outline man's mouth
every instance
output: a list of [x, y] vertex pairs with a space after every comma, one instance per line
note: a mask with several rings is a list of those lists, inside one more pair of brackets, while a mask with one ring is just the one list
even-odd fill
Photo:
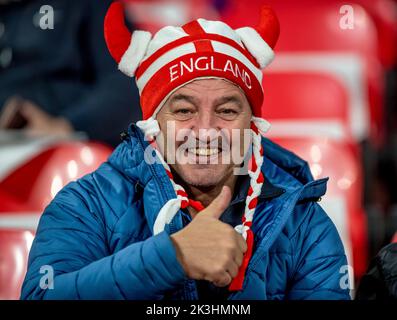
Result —
[[188, 152], [197, 156], [211, 156], [216, 155], [221, 152], [222, 152], [222, 150], [218, 148], [190, 148], [189, 147]]

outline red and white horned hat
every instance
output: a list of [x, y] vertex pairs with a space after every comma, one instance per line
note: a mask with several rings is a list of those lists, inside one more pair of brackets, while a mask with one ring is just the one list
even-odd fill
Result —
[[[260, 117], [263, 100], [262, 71], [274, 58], [273, 50], [279, 35], [279, 22], [273, 11], [265, 5], [261, 10], [259, 26], [255, 27], [245, 27], [234, 30], [223, 22], [200, 19], [189, 22], [181, 27], [167, 26], [158, 31], [153, 37], [149, 32], [137, 30], [131, 34], [124, 22], [124, 8], [122, 2], [114, 2], [110, 7], [105, 18], [104, 29], [105, 39], [109, 50], [122, 72], [131, 77], [135, 76], [140, 95], [143, 120], [137, 122], [137, 126], [143, 131], [147, 140], [154, 142], [160, 131], [156, 115], [170, 95], [179, 88], [194, 80], [210, 78], [220, 78], [225, 79], [240, 87], [244, 92], [251, 106], [253, 115], [251, 120], [252, 144], [252, 152], [251, 165], [248, 171], [250, 178], [250, 185], [247, 196], [245, 210], [241, 224], [235, 228], [246, 239], [248, 248], [238, 275], [230, 285], [229, 290], [240, 290], [243, 284], [245, 272], [252, 253], [253, 243], [253, 234], [251, 228], [254, 213], [264, 178], [261, 171], [263, 160], [263, 149], [261, 143], [261, 137], [270, 127], [269, 123]], [[169, 200], [158, 213], [153, 229], [154, 234], [161, 232], [182, 207], [192, 206], [199, 211], [204, 208], [199, 202], [189, 199], [183, 187], [175, 183], [169, 166], [164, 160], [160, 152], [155, 150], [169, 177], [176, 193], [176, 198]]]

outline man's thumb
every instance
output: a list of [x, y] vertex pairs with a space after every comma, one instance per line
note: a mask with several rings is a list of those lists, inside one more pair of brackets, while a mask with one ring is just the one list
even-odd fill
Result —
[[231, 191], [229, 187], [225, 186], [224, 185], [220, 193], [205, 210], [204, 214], [207, 214], [217, 219], [219, 219], [223, 212], [225, 211], [229, 204], [231, 200]]

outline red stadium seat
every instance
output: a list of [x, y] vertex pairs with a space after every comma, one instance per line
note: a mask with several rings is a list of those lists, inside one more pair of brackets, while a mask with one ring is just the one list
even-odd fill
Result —
[[277, 136], [283, 135], [294, 136], [305, 134], [306, 135], [331, 137], [337, 139], [350, 140], [352, 136], [350, 129], [350, 115], [348, 94], [346, 89], [338, 79], [331, 75], [321, 72], [290, 72], [286, 71], [284, 72], [265, 72], [263, 80], [264, 91], [265, 91], [262, 116], [271, 122], [272, 126], [272, 132], [276, 131]]
[[31, 231], [23, 230], [14, 230], [0, 229], [0, 300], [19, 299], [22, 284], [26, 271], [29, 251], [35, 234]]
[[3, 179], [0, 183], [0, 214], [14, 212], [42, 212], [45, 207], [53, 198], [60, 189], [69, 182], [95, 170], [100, 164], [106, 160], [112, 149], [99, 143], [65, 142], [54, 146], [50, 147], [26, 162]]
[[18, 299], [20, 295], [20, 290], [26, 271], [28, 255], [41, 214], [45, 207], [65, 184], [95, 170], [100, 164], [106, 160], [111, 151], [109, 147], [96, 143], [62, 142], [45, 148], [35, 156], [26, 160], [20, 167], [15, 169], [0, 182], [0, 299]]
[[[270, 119], [281, 119], [285, 118], [296, 119], [339, 119], [346, 123], [348, 122], [348, 98], [346, 90], [341, 83], [331, 75], [325, 73], [305, 72], [293, 73], [295, 72], [270, 72], [264, 74], [263, 83], [265, 94], [263, 116]], [[292, 101], [295, 104], [291, 105]]]
[[[346, 11], [342, 9], [346, 2], [338, 0], [323, 1], [313, 0], [303, 0], [299, 1], [291, 0], [251, 0], [249, 7], [243, 2], [236, 0], [229, 0], [221, 17], [230, 25], [235, 28], [247, 25], [256, 25], [258, 18], [259, 9], [263, 4], [270, 5], [275, 11], [280, 20], [281, 30], [280, 36], [277, 46], [277, 51], [298, 52], [322, 52], [352, 52], [370, 59], [378, 58], [378, 43], [377, 30], [374, 21], [366, 8], [373, 8], [377, 5], [369, 3], [376, 1], [358, 0], [347, 3], [353, 9], [353, 29], [344, 28], [346, 20], [342, 19]], [[369, 5], [362, 6], [363, 2]], [[382, 0], [377, 0], [377, 2], [385, 2]]]
[[362, 201], [361, 197], [362, 193], [362, 180], [360, 164], [357, 160], [356, 150], [353, 146], [341, 141], [338, 142], [331, 139], [321, 138], [314, 138], [272, 137], [273, 141], [294, 152], [302, 158], [308, 161], [314, 178], [326, 177], [330, 177], [326, 195], [320, 202], [323, 207], [335, 224], [343, 241], [349, 260], [349, 264], [353, 264], [354, 270], [355, 278], [359, 278], [365, 272], [367, 265], [367, 232], [366, 217], [361, 205]]
[[[326, 1], [305, 0], [301, 1], [286, 0], [282, 1], [267, 0], [269, 1], [252, 0], [249, 7], [242, 1], [230, 1], [222, 15], [224, 20], [234, 27], [257, 24], [258, 16], [254, 13], [259, 11], [260, 6], [265, 3], [271, 5], [279, 16], [281, 27], [280, 38], [276, 48], [277, 56], [275, 63], [279, 60], [279, 65], [285, 70], [291, 70], [291, 68], [326, 71], [334, 74], [335, 65], [340, 65], [336, 75], [343, 78], [349, 76], [344, 68], [349, 72], [352, 63], [358, 65], [352, 84], [356, 83], [360, 86], [359, 90], [355, 89], [349, 94], [364, 102], [360, 107], [354, 102], [354, 110], [368, 108], [364, 111], [369, 115], [368, 119], [371, 123], [363, 125], [367, 132], [355, 132], [355, 136], [359, 141], [371, 135], [375, 141], [381, 141], [382, 137], [384, 79], [378, 53], [379, 46], [376, 27], [372, 18], [364, 8], [357, 2], [348, 3], [354, 11], [353, 29], [343, 29], [340, 23], [343, 15], [339, 9], [347, 3], [338, 0]], [[288, 57], [287, 65], [281, 66], [284, 64], [283, 55]], [[357, 97], [357, 91], [361, 91], [362, 97]], [[344, 60], [342, 56], [348, 56], [349, 60]], [[298, 60], [292, 60], [296, 55]], [[320, 55], [320, 60], [316, 58]], [[368, 130], [364, 126], [369, 126]]]
[[[370, 136], [371, 130], [373, 133], [373, 138], [377, 137], [374, 132], [377, 132], [376, 126], [371, 120], [370, 103], [366, 95], [365, 77], [362, 76], [364, 71], [362, 60], [355, 56], [343, 54], [311, 54], [283, 53], [278, 55], [273, 63], [266, 72], [280, 72], [309, 73], [307, 72], [327, 73], [344, 86], [348, 95], [348, 108], [349, 130], [356, 141], [361, 141]], [[286, 91], [289, 88], [285, 87]]]
[[377, 31], [378, 41], [378, 57], [384, 68], [389, 69], [397, 64], [397, 2], [392, 0], [357, 0], [354, 1], [362, 5], [368, 12], [375, 23]]

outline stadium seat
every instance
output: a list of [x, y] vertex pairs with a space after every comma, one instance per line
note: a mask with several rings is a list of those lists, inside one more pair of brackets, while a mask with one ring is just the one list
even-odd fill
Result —
[[[371, 59], [378, 58], [378, 41], [376, 25], [367, 8], [375, 8], [377, 4], [370, 4], [371, 0], [356, 0], [348, 3], [353, 13], [353, 19], [347, 20], [343, 18], [346, 14], [345, 2], [338, 0], [323, 1], [309, 0], [296, 1], [292, 0], [252, 0], [249, 7], [243, 2], [236, 0], [229, 0], [222, 13], [222, 18], [230, 25], [235, 28], [247, 25], [255, 25], [259, 17], [253, 12], [259, 12], [259, 8], [264, 4], [271, 6], [276, 12], [282, 26], [279, 40], [277, 44], [277, 51], [290, 52], [351, 52]], [[383, 2], [383, 0], [377, 0], [376, 2]], [[369, 4], [364, 7], [363, 3]], [[350, 30], [350, 21], [352, 24]]]
[[272, 124], [272, 132], [278, 136], [283, 135], [292, 136], [307, 135], [329, 137], [340, 140], [352, 140], [352, 134], [350, 127], [351, 120], [350, 115], [348, 93], [346, 89], [340, 81], [332, 75], [322, 72], [298, 71], [297, 72], [291, 71], [267, 71], [264, 75], [263, 80], [264, 92], [264, 102], [262, 110], [262, 116]]
[[276, 11], [282, 26], [279, 41], [276, 48], [277, 57], [270, 69], [274, 68], [274, 64], [278, 64], [277, 70], [299, 70], [306, 69], [310, 71], [321, 70], [334, 74], [347, 82], [351, 97], [352, 109], [358, 111], [356, 123], [363, 123], [360, 128], [354, 128], [354, 136], [360, 141], [370, 136], [376, 142], [381, 143], [383, 138], [383, 104], [384, 86], [383, 69], [379, 62], [377, 29], [373, 20], [365, 8], [355, 1], [349, 4], [354, 11], [353, 29], [344, 29], [341, 8], [345, 3], [338, 0], [323, 2], [312, 0], [294, 1], [290, 0], [280, 1], [267, 1], [253, 0], [249, 7], [240, 1], [231, 1], [222, 14], [223, 19], [234, 27], [240, 27], [244, 25], [256, 25], [258, 17], [252, 12], [258, 12], [260, 7], [264, 3], [271, 5]]
[[367, 265], [367, 231], [366, 218], [362, 206], [362, 180], [360, 164], [357, 160], [356, 149], [347, 143], [342, 141], [336, 141], [327, 138], [305, 137], [293, 138], [295, 137], [283, 137], [279, 138], [271, 136], [272, 140], [295, 153], [302, 158], [308, 161], [310, 168], [315, 179], [323, 177], [330, 177], [326, 195], [319, 203], [325, 210], [333, 221], [337, 228], [344, 244], [350, 266], [353, 265], [355, 278], [358, 279], [365, 272]]
[[14, 229], [4, 229], [0, 228], [0, 300], [19, 299], [23, 280], [26, 272], [29, 251], [35, 234], [31, 231]]
[[5, 213], [28, 212], [42, 212], [45, 207], [53, 198], [60, 189], [69, 182], [95, 170], [100, 164], [106, 160], [111, 151], [109, 147], [98, 143], [65, 142], [51, 146], [32, 158], [27, 160], [19, 167], [15, 169], [0, 181], [0, 214]]
[[[26, 270], [28, 255], [41, 214], [45, 207], [65, 184], [95, 170], [100, 164], [106, 160], [111, 151], [110, 147], [97, 143], [86, 143], [74, 141], [75, 142], [62, 142], [47, 147], [40, 151], [35, 147], [36, 156], [29, 157], [19, 166], [11, 170], [0, 182], [0, 299], [19, 299], [20, 291]], [[32, 154], [31, 149], [27, 154]]]
[[393, 68], [397, 63], [397, 12], [397, 2], [392, 0], [356, 0], [356, 2], [363, 6], [368, 12], [373, 19], [377, 30], [378, 46], [378, 56], [380, 61], [385, 69]]

